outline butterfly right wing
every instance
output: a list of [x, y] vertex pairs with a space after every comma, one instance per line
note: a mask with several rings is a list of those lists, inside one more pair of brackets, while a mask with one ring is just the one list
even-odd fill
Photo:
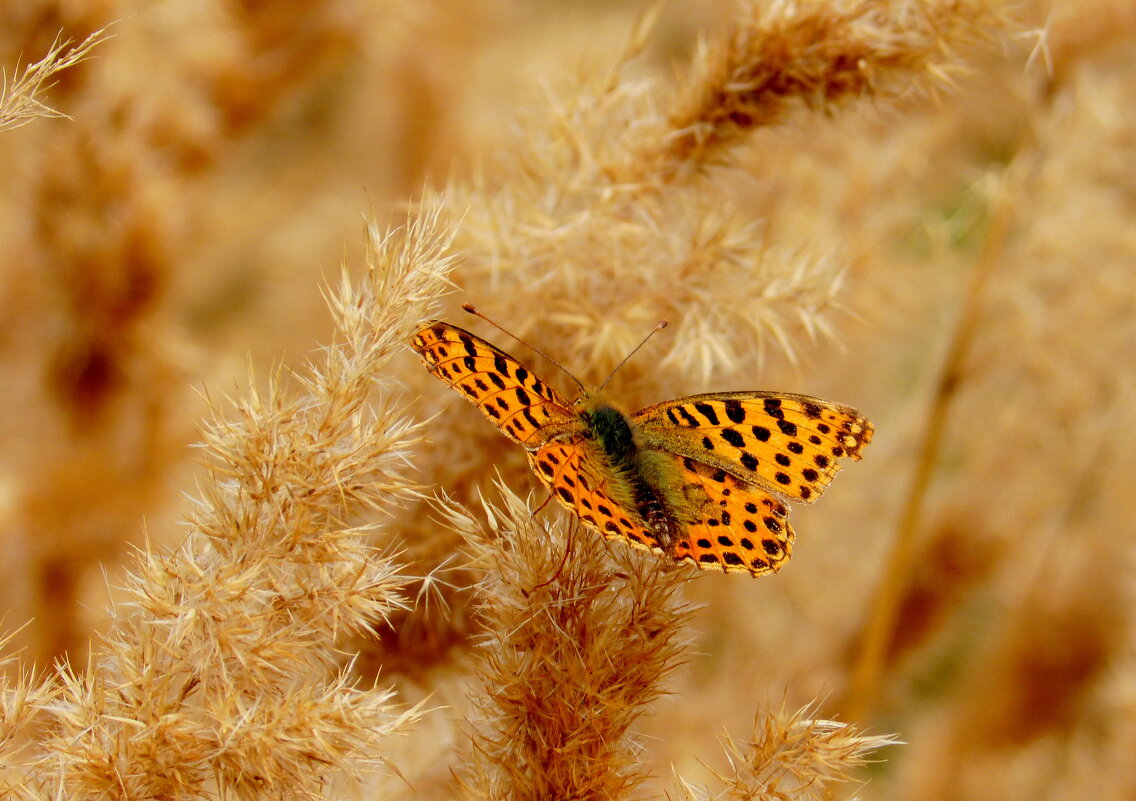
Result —
[[633, 414], [630, 419], [647, 445], [684, 456], [728, 472], [748, 483], [756, 484], [787, 499], [811, 504], [824, 492], [845, 459], [860, 460], [862, 450], [872, 439], [873, 425], [856, 409], [822, 399], [787, 393], [756, 391], [717, 393], [678, 398], [642, 409]]
[[412, 340], [412, 346], [432, 374], [449, 385], [472, 403], [507, 436], [530, 451], [546, 444], [554, 434], [580, 426], [579, 418], [567, 400], [510, 356], [474, 334], [447, 323], [435, 321], [420, 330]]
[[720, 569], [724, 572], [747, 572], [755, 577], [778, 571], [790, 559], [795, 535], [787, 519], [788, 510], [783, 500], [756, 484], [744, 481], [721, 469], [692, 459], [664, 452], [661, 456], [673, 460], [672, 467], [677, 472], [678, 490], [675, 507], [671, 510], [681, 525], [684, 536], [676, 540], [666, 551], [674, 560], [689, 561], [704, 570]]

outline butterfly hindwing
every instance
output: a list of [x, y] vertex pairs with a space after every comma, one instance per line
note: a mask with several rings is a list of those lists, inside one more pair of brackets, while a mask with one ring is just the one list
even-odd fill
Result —
[[558, 439], [528, 454], [530, 466], [546, 485], [554, 498], [578, 517], [582, 522], [610, 539], [620, 539], [634, 546], [663, 553], [659, 541], [648, 529], [638, 513], [625, 507], [610, 496], [607, 477], [593, 467], [594, 461], [590, 459], [587, 444], [581, 437], [569, 439]]
[[670, 555], [677, 560], [689, 560], [702, 569], [719, 569], [725, 572], [747, 572], [754, 576], [778, 571], [791, 556], [794, 533], [787, 519], [788, 510], [782, 500], [753, 484], [745, 482], [725, 471], [685, 457], [674, 457], [682, 481], [681, 492], [684, 500], [681, 510], [686, 536], [670, 549]]
[[860, 459], [860, 450], [870, 442], [873, 431], [871, 423], [854, 408], [808, 396], [767, 392], [732, 392], [684, 397], [638, 410], [631, 419], [649, 445], [707, 464], [790, 499], [811, 503], [819, 497], [840, 468], [841, 458]]
[[580, 424], [569, 402], [512, 357], [468, 331], [443, 322], [434, 322], [421, 329], [411, 343], [431, 373], [448, 384], [476, 406], [512, 440], [531, 450], [546, 442], [554, 431]]

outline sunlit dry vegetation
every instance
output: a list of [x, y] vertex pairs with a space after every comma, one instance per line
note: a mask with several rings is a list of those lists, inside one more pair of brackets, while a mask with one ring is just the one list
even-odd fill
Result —
[[[18, 798], [779, 799], [1122, 799], [1136, 786], [1136, 592], [1133, 586], [1136, 359], [1136, 14], [1127, 0], [775, 0], [596, 4], [186, 1], [68, 3], [32, 0], [0, 9], [0, 270], [0, 436], [0, 795]], [[794, 509], [795, 559], [769, 579], [698, 572], [593, 536], [540, 494], [522, 453], [424, 370], [406, 344], [423, 321], [438, 316], [487, 336], [569, 394], [573, 383], [546, 361], [458, 310], [468, 300], [594, 386], [663, 317], [672, 324], [615, 375], [608, 393], [629, 410], [675, 396], [720, 390], [777, 389], [823, 396], [859, 407], [876, 423], [874, 443], [814, 507]]]

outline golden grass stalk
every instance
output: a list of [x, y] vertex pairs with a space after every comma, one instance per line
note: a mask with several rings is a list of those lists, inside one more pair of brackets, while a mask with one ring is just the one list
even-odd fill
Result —
[[28, 65], [10, 85], [6, 72], [0, 73], [0, 132], [18, 128], [40, 117], [64, 117], [68, 116], [49, 105], [40, 98], [51, 88], [51, 78], [58, 73], [86, 59], [94, 48], [107, 38], [105, 27], [86, 37], [80, 44], [72, 46], [72, 40], [57, 37], [46, 54], [38, 61]]
[[681, 600], [680, 587], [691, 574], [685, 568], [668, 569], [653, 558], [613, 546], [610, 559], [600, 537], [557, 515], [551, 522], [535, 518], [527, 503], [501, 485], [503, 506], [485, 505], [489, 525], [483, 528], [458, 506], [448, 507], [449, 524], [464, 533], [473, 563], [486, 569], [486, 578], [478, 587], [480, 616], [487, 634], [475, 655], [478, 685], [473, 691], [472, 743], [461, 772], [463, 794], [470, 799], [612, 799], [625, 797], [646, 775], [639, 744], [628, 729], [660, 693], [683, 655], [684, 623], [692, 608]]
[[795, 113], [833, 113], [857, 98], [893, 101], [920, 96], [949, 83], [963, 68], [962, 56], [1004, 26], [1008, 3], [982, 0], [936, 0], [914, 3], [903, 0], [804, 0], [800, 2], [744, 3], [732, 36], [701, 44], [692, 70], [667, 113], [666, 123], [638, 154], [640, 180], [663, 180], [723, 161], [730, 149], [742, 143], [754, 130], [782, 123]]
[[[24, 670], [14, 655], [0, 659], [0, 766], [15, 766], [28, 757], [28, 745], [35, 732], [41, 710], [50, 702], [57, 690], [56, 684]], [[0, 637], [0, 651], [8, 650], [12, 635]], [[4, 774], [0, 771], [0, 791], [5, 788]]]
[[755, 720], [753, 739], [740, 743], [727, 736], [725, 745], [730, 767], [730, 775], [716, 774], [725, 787], [712, 795], [683, 782], [682, 790], [687, 801], [770, 801], [828, 799], [834, 797], [832, 785], [852, 781], [854, 771], [869, 761], [868, 755], [883, 747], [900, 744], [894, 737], [886, 735], [868, 735], [848, 724], [814, 718], [815, 706], [809, 705], [792, 712], [782, 708], [759, 715]]
[[[27, 793], [63, 791], [68, 798], [210, 798], [216, 786], [240, 798], [317, 796], [332, 774], [382, 768], [381, 739], [415, 722], [419, 709], [400, 711], [392, 702], [393, 692], [362, 689], [353, 683], [336, 646], [347, 634], [363, 632], [406, 602], [398, 562], [368, 545], [360, 514], [391, 510], [419, 491], [408, 477], [410, 449], [423, 434], [396, 389], [383, 379], [388, 365], [442, 290], [449, 264], [437, 214], [426, 214], [386, 237], [369, 228], [369, 270], [356, 284], [345, 275], [328, 299], [336, 321], [336, 338], [296, 378], [298, 392], [286, 389], [277, 377], [262, 396], [253, 391], [225, 412], [216, 404], [203, 445], [209, 470], [191, 517], [189, 537], [171, 554], [143, 549], [84, 672], [62, 668], [57, 694], [37, 703], [52, 725], [38, 733], [20, 785]], [[28, 694], [18, 687], [4, 693], [8, 707]]]

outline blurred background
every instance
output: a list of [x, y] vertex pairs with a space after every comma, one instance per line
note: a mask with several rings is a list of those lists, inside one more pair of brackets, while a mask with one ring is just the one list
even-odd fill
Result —
[[[687, 288], [675, 272], [645, 286], [642, 271], [544, 285], [531, 269], [510, 270], [507, 252], [487, 259], [477, 192], [492, 194], [522, 167], [497, 169], [538, 118], [543, 131], [586, 76], [612, 70], [651, 3], [340, 0], [265, 3], [231, 0], [28, 0], [0, 7], [0, 62], [9, 78], [44, 55], [58, 35], [78, 41], [108, 24], [110, 37], [85, 62], [62, 73], [43, 99], [72, 119], [42, 119], [0, 134], [0, 547], [0, 617], [28, 666], [83, 660], [134, 543], [176, 544], [196, 471], [193, 446], [208, 394], [241, 393], [249, 362], [260, 377], [326, 343], [331, 324], [320, 289], [341, 267], [361, 264], [364, 215], [397, 223], [426, 188], [452, 193], [455, 219], [472, 207], [449, 318], [463, 326], [456, 305], [469, 299], [595, 384], [660, 316], [675, 323], [661, 363], [640, 355], [610, 390], [631, 408], [694, 392], [757, 388], [805, 392], [860, 407], [877, 425], [875, 442], [814, 507], [793, 511], [798, 540], [793, 563], [773, 579], [702, 575], [689, 589], [698, 603], [689, 661], [639, 729], [659, 780], [642, 791], [660, 795], [673, 777], [708, 782], [723, 733], [747, 737], [759, 707], [818, 702], [819, 712], [904, 739], [865, 774], [864, 799], [1131, 798], [1136, 786], [1136, 611], [1133, 581], [1136, 451], [1136, 7], [1128, 0], [1026, 2], [985, 51], [935, 93], [798, 114], [752, 135], [720, 180], [780, 266], [747, 271], [739, 305], [761, 298], [765, 332], [733, 349], [722, 287], [696, 307], [674, 301]], [[521, 454], [423, 372], [409, 350], [399, 375], [459, 436], [421, 454], [423, 480], [469, 498], [500, 469], [513, 486], [531, 487]], [[406, 797], [445, 797], [436, 743], [455, 739], [468, 632], [456, 625], [420, 653], [373, 656], [415, 696], [431, 692], [452, 705], [393, 757], [412, 780]], [[737, 10], [732, 2], [664, 2], [635, 63], [635, 78], [665, 88], [691, 61], [700, 37], [721, 35]], [[410, 535], [427, 517], [413, 511], [393, 528]]]

